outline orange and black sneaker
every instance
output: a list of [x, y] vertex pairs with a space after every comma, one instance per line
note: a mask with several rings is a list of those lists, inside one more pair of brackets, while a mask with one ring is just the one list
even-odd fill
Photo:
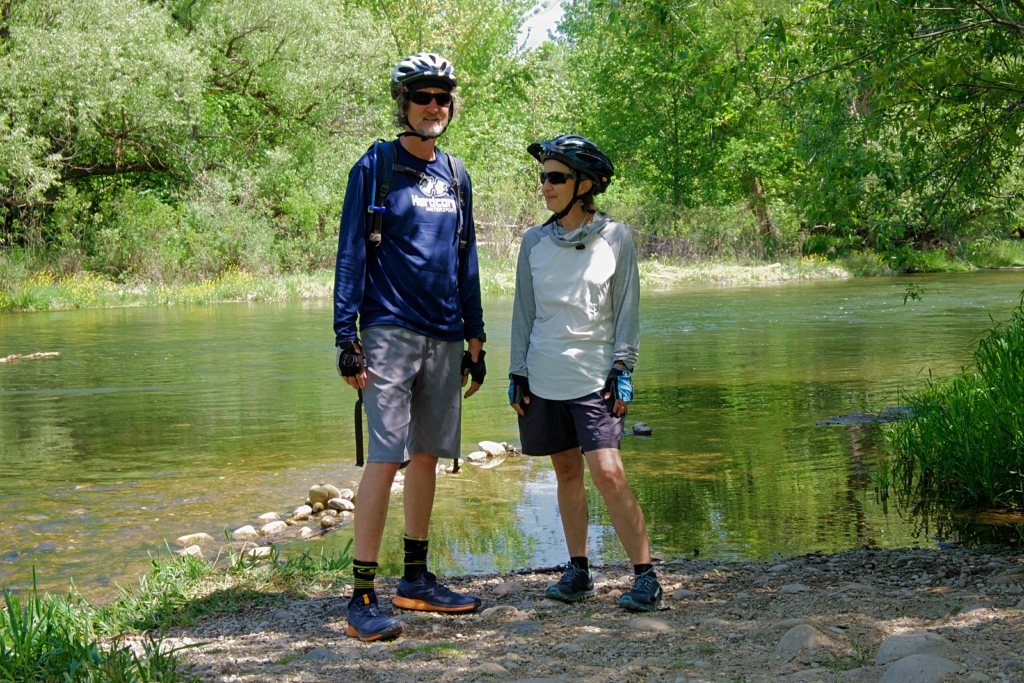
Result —
[[402, 624], [382, 613], [379, 608], [376, 593], [369, 593], [355, 597], [349, 602], [347, 610], [347, 634], [363, 641], [372, 641], [380, 639], [390, 639], [399, 635], [402, 631]]
[[416, 582], [409, 582], [403, 577], [399, 583], [395, 596], [392, 601], [393, 605], [403, 609], [425, 611], [432, 611], [453, 613], [470, 612], [479, 608], [482, 603], [480, 598], [454, 592], [439, 583], [436, 576], [429, 572], [424, 572]]

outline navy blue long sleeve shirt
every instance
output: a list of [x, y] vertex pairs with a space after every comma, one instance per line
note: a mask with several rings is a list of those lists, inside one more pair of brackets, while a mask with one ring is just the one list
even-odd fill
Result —
[[[341, 219], [335, 277], [334, 322], [336, 344], [357, 339], [357, 314], [360, 329], [382, 325], [396, 325], [438, 340], [455, 341], [480, 337], [484, 328], [474, 227], [472, 217], [472, 195], [467, 176], [463, 233], [467, 246], [460, 258], [457, 232], [459, 203], [454, 190], [446, 153], [437, 148], [435, 161], [428, 162], [412, 156], [396, 141], [397, 163], [417, 170], [429, 177], [425, 180], [406, 172], [396, 172], [385, 205], [381, 242], [375, 247], [369, 241], [374, 214], [368, 211], [374, 186], [370, 150], [351, 169]], [[377, 157], [378, 168], [385, 158], [383, 153]]]

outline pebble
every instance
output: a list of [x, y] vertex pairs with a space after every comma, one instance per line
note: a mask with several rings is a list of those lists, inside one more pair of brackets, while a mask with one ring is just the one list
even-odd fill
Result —
[[477, 462], [481, 461], [486, 460], [488, 456], [486, 452], [482, 451], [475, 451], [468, 454], [465, 459], [471, 462]]
[[339, 521], [341, 523], [352, 521], [354, 518], [354, 513], [349, 511], [342, 511], [334, 515]]
[[560, 601], [548, 598], [545, 598], [538, 603], [537, 607], [549, 609], [554, 608], [559, 608], [564, 607], [567, 605]]
[[296, 508], [292, 513], [292, 518], [298, 520], [302, 521], [308, 519], [313, 512], [312, 507], [307, 505], [301, 505]]
[[252, 558], [260, 558], [269, 557], [272, 552], [272, 548], [268, 546], [264, 546], [262, 547], [257, 547], [251, 548], [245, 552], [245, 556]]
[[342, 659], [339, 655], [327, 648], [315, 648], [304, 655], [304, 661], [316, 661], [335, 660]]
[[190, 546], [205, 542], [213, 541], [214, 540], [212, 536], [206, 533], [194, 533], [181, 536], [176, 539], [176, 544], [183, 546]]
[[317, 532], [312, 529], [308, 527], [302, 527], [299, 533], [300, 538], [305, 539], [311, 538], [317, 536]]
[[312, 504], [312, 510], [314, 514], [321, 512], [325, 509], [324, 504], [318, 501]]
[[616, 600], [616, 601], [622, 597], [622, 591], [618, 589], [614, 589], [609, 591], [606, 595], [607, 598], [612, 600]]
[[332, 528], [338, 524], [338, 520], [333, 517], [328, 515], [323, 517], [320, 521], [320, 526], [325, 529]]
[[255, 520], [261, 524], [264, 524], [275, 521], [280, 520], [280, 514], [276, 512], [270, 512], [259, 515]]
[[789, 564], [782, 563], [781, 564], [775, 565], [769, 568], [769, 571], [775, 573], [787, 571], [791, 568]]
[[775, 648], [776, 654], [791, 654], [803, 650], [829, 649], [832, 645], [831, 640], [815, 628], [807, 624], [800, 624], [787, 631]]
[[992, 679], [985, 674], [981, 672], [973, 672], [968, 675], [966, 679], [968, 683], [987, 683]]
[[203, 559], [203, 555], [201, 547], [198, 545], [191, 545], [177, 552], [177, 554], [181, 556], [188, 556], [195, 557], [199, 559]]
[[354, 491], [350, 488], [341, 488], [338, 497], [347, 500], [354, 500], [355, 496]]
[[629, 622], [628, 626], [631, 630], [647, 632], [671, 632], [675, 629], [666, 622], [661, 620], [647, 617], [641, 617], [633, 620]]
[[1024, 662], [1017, 660], [1010, 660], [1003, 663], [1000, 667], [1001, 670], [1006, 671], [1019, 671], [1024, 670]]
[[540, 623], [536, 621], [526, 621], [513, 624], [510, 628], [511, 631], [523, 636], [536, 634], [542, 630], [542, 627]]
[[952, 652], [952, 644], [943, 636], [930, 632], [920, 631], [899, 634], [887, 637], [881, 644], [876, 654], [875, 666], [883, 665], [910, 655], [921, 654], [940, 656], [949, 656]]
[[519, 610], [515, 607], [510, 605], [501, 605], [497, 606], [494, 606], [487, 608], [482, 611], [480, 616], [487, 618], [496, 616], [511, 615], [518, 613]]
[[289, 527], [282, 521], [273, 521], [262, 526], [259, 532], [263, 536], [271, 535], [282, 532]]
[[923, 654], [915, 654], [903, 658], [890, 665], [880, 680], [880, 683], [940, 683], [947, 677], [959, 671], [960, 667], [949, 659]]
[[[697, 593], [686, 589], [679, 589], [672, 593], [672, 598], [676, 600], [682, 600], [688, 598], [692, 598], [697, 596]], [[621, 598], [621, 591], [619, 591], [620, 595]]]
[[230, 536], [232, 540], [252, 540], [257, 538], [258, 534], [255, 528], [250, 525], [246, 525], [233, 531]]
[[810, 589], [806, 586], [801, 584], [789, 584], [780, 588], [778, 592], [783, 593], [792, 594], [809, 592]]
[[376, 643], [369, 646], [364, 652], [364, 656], [375, 656], [383, 653], [387, 651], [387, 645], [383, 643]]
[[488, 457], [494, 457], [506, 454], [506, 449], [502, 444], [491, 441], [482, 441], [477, 444], [479, 451], [483, 451]]
[[339, 498], [334, 498], [328, 501], [327, 506], [329, 508], [338, 511], [352, 511], [356, 508], [350, 500], [338, 497]]
[[325, 506], [330, 499], [339, 497], [340, 493], [339, 489], [329, 484], [313, 485], [309, 490], [309, 500], [313, 503], [314, 512], [317, 503]]
[[523, 592], [524, 588], [521, 582], [515, 581], [506, 581], [508, 582], [503, 582], [494, 587], [493, 592], [496, 596], [500, 597]]

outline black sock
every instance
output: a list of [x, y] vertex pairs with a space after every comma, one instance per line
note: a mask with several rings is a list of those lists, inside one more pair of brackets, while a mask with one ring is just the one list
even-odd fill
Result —
[[570, 564], [580, 569], [584, 570], [588, 570], [589, 567], [588, 558], [589, 557], [584, 556], [580, 557], [570, 557]]
[[353, 560], [353, 566], [354, 584], [353, 599], [374, 592], [374, 584], [378, 566], [378, 562], [365, 562], [358, 560]]
[[414, 538], [405, 533], [404, 538], [405, 562], [404, 577], [406, 581], [413, 582], [418, 581], [427, 568], [428, 539], [424, 538]]
[[636, 577], [643, 573], [649, 570], [653, 569], [653, 564], [634, 564], [634, 571]]

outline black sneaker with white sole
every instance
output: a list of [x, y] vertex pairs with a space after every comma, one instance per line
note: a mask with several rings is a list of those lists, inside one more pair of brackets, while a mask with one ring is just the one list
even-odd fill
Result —
[[622, 607], [632, 611], [652, 612], [657, 610], [663, 594], [662, 587], [656, 576], [653, 568], [635, 576], [633, 589], [622, 595], [618, 603]]
[[594, 584], [591, 571], [587, 569], [582, 569], [574, 565], [570, 564], [566, 569], [559, 581], [546, 590], [544, 597], [564, 602], [572, 603], [595, 595]]

